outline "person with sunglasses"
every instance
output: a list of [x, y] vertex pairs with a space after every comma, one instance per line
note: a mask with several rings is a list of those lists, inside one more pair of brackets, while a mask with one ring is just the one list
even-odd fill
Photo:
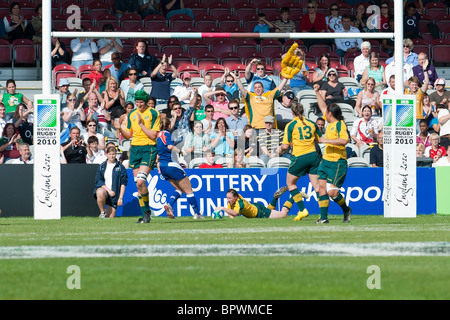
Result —
[[[215, 91], [213, 91], [205, 92], [203, 97], [206, 103], [213, 106], [215, 110], [214, 116], [214, 120], [216, 120], [221, 117], [225, 118], [226, 119], [231, 113], [228, 107], [228, 102], [226, 98], [227, 93], [226, 92], [223, 87], [219, 86], [216, 86]], [[215, 98], [215, 100], [213, 100], [213, 95]]]
[[345, 103], [350, 104], [355, 109], [356, 101], [352, 99], [345, 100], [344, 97], [345, 87], [342, 83], [338, 81], [338, 74], [336, 69], [330, 68], [327, 73], [328, 82], [323, 83], [320, 87], [320, 93], [322, 97], [326, 104], [339, 103]]
[[120, 89], [123, 91], [125, 98], [125, 102], [135, 102], [135, 92], [139, 91], [144, 89], [144, 85], [138, 80], [138, 71], [136, 68], [132, 67], [128, 69], [128, 79], [123, 80], [120, 85]]
[[82, 104], [77, 105], [77, 101], [75, 93], [68, 93], [66, 101], [66, 105], [61, 111], [61, 117], [63, 121], [62, 125], [64, 130], [68, 128], [70, 124], [74, 124], [81, 130], [84, 132], [85, 130], [82, 124], [86, 119], [86, 116], [83, 109]]
[[228, 109], [229, 107], [231, 113], [229, 117], [225, 119], [230, 131], [232, 132], [235, 137], [235, 142], [237, 139], [237, 137], [241, 135], [245, 126], [248, 125], [248, 118], [241, 115], [240, 114], [240, 104], [239, 100], [236, 99], [232, 100], [228, 103]]
[[[266, 67], [265, 62], [255, 58], [250, 61], [250, 62], [246, 67], [244, 75], [247, 82], [248, 86], [250, 92], [255, 92], [254, 88], [254, 84], [257, 82], [263, 83], [264, 91], [270, 91], [276, 88], [275, 82], [265, 73]], [[255, 71], [253, 74], [252, 69], [254, 65]], [[234, 75], [231, 76], [235, 77]]]
[[330, 32], [335, 32], [339, 29], [342, 28], [342, 17], [340, 14], [340, 8], [338, 4], [336, 3], [332, 3], [329, 9], [329, 16], [326, 16], [325, 20], [327, 27], [327, 31]]
[[[304, 32], [308, 33], [312, 32], [323, 33], [327, 31], [327, 27], [325, 19], [325, 16], [316, 11], [318, 6], [316, 0], [308, 0], [307, 5], [307, 14], [303, 15], [300, 21], [300, 32]], [[329, 40], [324, 36], [323, 39], [305, 39], [304, 43], [308, 48], [312, 45], [317, 44], [329, 44]]]
[[[240, 92], [238, 87], [234, 80], [234, 77], [230, 75], [231, 70], [230, 72], [229, 68], [225, 68], [225, 71], [222, 76], [220, 82], [220, 84], [224, 89], [227, 95], [226, 96], [227, 100], [230, 101], [234, 99], [240, 99]], [[239, 70], [234, 70], [236, 71], [232, 71], [237, 75], [239, 75]]]

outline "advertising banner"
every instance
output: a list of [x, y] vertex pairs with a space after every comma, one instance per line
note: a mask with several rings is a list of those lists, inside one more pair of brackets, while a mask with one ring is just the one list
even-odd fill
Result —
[[61, 219], [60, 179], [60, 111], [60, 99], [59, 95], [35, 95], [34, 106], [34, 210], [34, 219]]

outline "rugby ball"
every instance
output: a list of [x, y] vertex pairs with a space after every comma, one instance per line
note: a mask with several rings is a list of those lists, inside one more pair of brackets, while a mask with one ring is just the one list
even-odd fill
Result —
[[212, 214], [212, 218], [215, 219], [219, 219], [223, 218], [224, 214], [225, 213], [221, 210], [216, 210], [218, 211], [214, 211]]

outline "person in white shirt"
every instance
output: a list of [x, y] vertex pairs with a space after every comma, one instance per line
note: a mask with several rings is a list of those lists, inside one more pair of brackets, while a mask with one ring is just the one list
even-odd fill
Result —
[[440, 108], [438, 115], [438, 120], [440, 127], [439, 135], [440, 135], [441, 140], [441, 144], [446, 147], [450, 144], [450, 112], [447, 104], [447, 108]]
[[[361, 38], [349, 39], [344, 39], [338, 38], [340, 39], [335, 39], [336, 49], [337, 47], [336, 53], [338, 53], [340, 57], [344, 57], [345, 54], [349, 52], [355, 52], [359, 51], [359, 49], [362, 43], [363, 42]], [[359, 29], [356, 28], [350, 25], [351, 20], [351, 16], [345, 13], [342, 17], [342, 28], [336, 30], [335, 32], [340, 33], [360, 33]]]
[[34, 163], [29, 146], [27, 143], [21, 143], [18, 148], [19, 154], [20, 152], [20, 157], [15, 159], [10, 162], [12, 164], [32, 164]]
[[88, 141], [87, 155], [86, 159], [86, 163], [91, 164], [100, 164], [107, 160], [107, 158], [104, 150], [100, 149], [99, 148], [99, 141], [97, 137], [95, 136], [90, 136], [87, 141]]
[[352, 139], [359, 148], [366, 144], [369, 144], [374, 142], [378, 133], [378, 120], [372, 119], [372, 110], [370, 106], [367, 105], [362, 108], [362, 118], [355, 120], [352, 127], [351, 134]]
[[366, 67], [370, 66], [370, 60], [369, 55], [370, 57], [371, 46], [370, 42], [366, 41], [365, 41], [360, 44], [361, 51], [361, 55], [355, 57], [354, 62], [353, 61], [354, 67], [353, 74], [355, 79], [359, 82]]
[[183, 83], [175, 88], [173, 94], [174, 95], [179, 99], [179, 101], [185, 104], [189, 104], [191, 99], [192, 99], [194, 92], [192, 87], [190, 84], [191, 80], [191, 76], [189, 72], [185, 72], [181, 77]]
[[450, 166], [450, 158], [449, 154], [450, 150], [450, 145], [448, 145], [447, 148], [447, 156], [442, 156], [444, 157], [439, 158], [439, 160], [437, 160], [433, 166]]
[[200, 94], [202, 98], [202, 106], [206, 106], [207, 102], [206, 104], [204, 97], [203, 99], [203, 94], [207, 92], [210, 92], [215, 91], [215, 86], [212, 86], [213, 79], [211, 75], [209, 74], [205, 74], [204, 79], [204, 84], [198, 88], [198, 94]]
[[[403, 66], [403, 72], [404, 86], [407, 87], [408, 85], [408, 79], [413, 76], [414, 76], [412, 64], [408, 63], [404, 63]], [[391, 75], [395, 75], [395, 62], [393, 59], [386, 67], [384, 71], [385, 75], [385, 79], [390, 79]]]
[[[72, 58], [72, 64], [77, 70], [83, 65], [93, 65], [93, 54], [98, 52], [98, 48], [96, 44], [92, 39], [82, 38], [76, 38], [71, 41], [70, 46], [73, 53]], [[85, 27], [81, 25], [81, 30], [76, 30], [82, 32], [86, 31]]]
[[[117, 52], [120, 54], [123, 52], [123, 45], [120, 39], [112, 38], [109, 39], [103, 38], [97, 41], [97, 43], [99, 56], [103, 66], [112, 65], [112, 56], [111, 58], [112, 53]], [[102, 32], [114, 32], [114, 27], [110, 24], [105, 24], [102, 29]]]

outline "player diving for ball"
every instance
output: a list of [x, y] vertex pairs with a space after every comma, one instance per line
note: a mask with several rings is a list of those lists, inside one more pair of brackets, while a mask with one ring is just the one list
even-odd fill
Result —
[[252, 203], [246, 200], [234, 189], [229, 189], [226, 194], [228, 203], [227, 207], [217, 207], [215, 211], [221, 210], [227, 213], [230, 218], [240, 215], [244, 216], [248, 218], [286, 218], [286, 217], [292, 206], [294, 201], [292, 197], [291, 197], [284, 203], [281, 211], [274, 210], [277, 202], [280, 196], [288, 190], [288, 187], [283, 187], [274, 193], [273, 198], [270, 203], [267, 207], [260, 203]]
[[205, 219], [200, 212], [197, 200], [193, 192], [190, 181], [186, 173], [177, 161], [172, 161], [172, 151], [178, 154], [182, 151], [174, 145], [172, 141], [172, 137], [170, 133], [171, 125], [171, 119], [166, 118], [161, 121], [161, 130], [157, 136], [158, 164], [158, 170], [163, 177], [170, 182], [175, 189], [169, 200], [164, 206], [167, 216], [173, 219], [175, 218], [172, 206], [183, 193], [186, 193], [187, 199], [194, 213], [194, 219]]
[[147, 184], [147, 178], [151, 171], [155, 167], [157, 155], [157, 151], [156, 144], [157, 134], [160, 130], [160, 119], [159, 112], [147, 106], [148, 98], [148, 94], [143, 90], [138, 90], [135, 94], [135, 104], [136, 108], [129, 113], [126, 128], [122, 128], [119, 122], [114, 122], [114, 126], [123, 136], [127, 140], [132, 139], [131, 144], [129, 162], [130, 166], [133, 170], [134, 179], [137, 187], [139, 203], [142, 216], [136, 223], [149, 223], [151, 219], [151, 210], [149, 206], [149, 194]]
[[292, 156], [290, 165], [287, 172], [286, 181], [288, 187], [291, 195], [300, 210], [294, 220], [299, 221], [309, 215], [308, 211], [303, 202], [303, 198], [309, 197], [304, 193], [298, 190], [297, 183], [298, 179], [308, 174], [309, 178], [314, 189], [319, 197], [319, 187], [317, 173], [321, 158], [317, 151], [316, 144], [321, 136], [321, 132], [316, 123], [308, 119], [303, 116], [303, 106], [299, 102], [293, 101], [291, 107], [294, 119], [286, 125], [285, 132], [282, 144], [278, 149], [279, 154], [288, 150], [292, 143]]

